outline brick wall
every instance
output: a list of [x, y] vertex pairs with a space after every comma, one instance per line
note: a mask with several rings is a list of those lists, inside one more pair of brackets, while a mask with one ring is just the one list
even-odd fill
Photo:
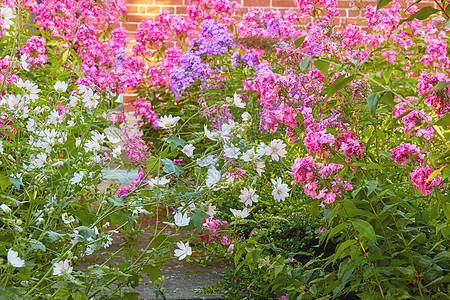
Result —
[[[186, 10], [189, 0], [127, 0], [128, 7], [127, 24], [127, 28], [130, 33], [129, 39], [132, 45], [134, 41], [134, 33], [139, 27], [139, 23], [143, 20], [149, 18], [154, 18], [163, 11], [168, 11], [172, 14], [186, 15]], [[362, 15], [356, 7], [364, 7], [368, 5], [372, 5], [376, 6], [377, 0], [338, 0], [338, 7], [341, 17], [336, 21], [335, 25], [342, 25], [347, 23], [356, 24], [363, 26], [364, 24], [361, 20]], [[293, 0], [234, 0], [241, 4], [243, 8], [240, 13], [244, 13], [250, 8], [261, 8], [265, 10], [273, 9], [276, 10], [286, 10], [295, 6]], [[416, 5], [420, 8], [426, 6], [432, 6], [436, 8], [436, 3], [432, 0], [421, 0], [423, 1]], [[129, 102], [132, 98], [129, 94], [124, 96], [124, 103]], [[128, 111], [133, 111], [132, 105], [126, 105], [125, 108]]]
[[[186, 15], [186, 7], [189, 1], [187, 0], [127, 0], [128, 4], [128, 29], [133, 33], [138, 27], [140, 22], [147, 18], [153, 18], [165, 10], [173, 14]], [[363, 7], [370, 4], [375, 6], [377, 2], [376, 0], [350, 0], [348, 1], [338, 0], [338, 9], [341, 15], [338, 25], [349, 23], [356, 24], [361, 16], [357, 8], [357, 6]], [[243, 8], [241, 12], [244, 12], [250, 8], [254, 8], [258, 7], [264, 9], [285, 10], [295, 6], [292, 0], [234, 0], [241, 4]], [[436, 4], [433, 0], [422, 0], [422, 2], [418, 4], [419, 7], [428, 6], [433, 6], [437, 9]], [[130, 40], [134, 40], [134, 36], [131, 33]]]

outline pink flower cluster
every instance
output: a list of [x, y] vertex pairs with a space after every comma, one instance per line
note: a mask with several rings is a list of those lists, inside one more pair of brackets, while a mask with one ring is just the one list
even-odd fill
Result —
[[158, 115], [152, 110], [152, 106], [150, 102], [142, 98], [139, 98], [139, 99], [133, 102], [133, 104], [135, 107], [135, 117], [141, 116], [145, 117], [146, 122], [151, 123], [152, 123], [154, 128], [157, 128]]
[[81, 72], [86, 76], [75, 83], [87, 86], [95, 87], [99, 90], [109, 89], [120, 94], [129, 88], [134, 88], [141, 83], [144, 67], [143, 61], [135, 57], [126, 57], [125, 48], [128, 40], [126, 30], [122, 28], [116, 28], [111, 32], [112, 38], [106, 42], [103, 37], [106, 30], [111, 24], [119, 22], [126, 12], [126, 3], [122, 0], [99, 1], [91, 0], [82, 0], [78, 1], [72, 0], [63, 1], [53, 0], [42, 0], [36, 10], [37, 15], [35, 20], [43, 30], [50, 30], [52, 35], [62, 38], [66, 43], [63, 47], [68, 48], [73, 46], [82, 60]]
[[127, 186], [122, 186], [119, 190], [118, 195], [121, 196], [128, 194], [134, 190], [135, 190], [137, 186], [143, 182], [145, 177], [145, 170], [142, 168], [140, 168], [139, 172], [138, 177], [133, 178], [131, 183]]
[[50, 30], [53, 36], [57, 36], [65, 40], [75, 37], [78, 30], [82, 24], [88, 27], [92, 26], [96, 29], [104, 29], [111, 23], [115, 23], [119, 22], [121, 17], [125, 16], [127, 10], [125, 1], [121, 0], [98, 1], [94, 0], [67, 0], [63, 1], [57, 0], [41, 0], [36, 10], [37, 15], [34, 21], [39, 24], [41, 28]]
[[406, 161], [411, 159], [411, 162], [418, 162], [422, 163], [423, 161], [424, 155], [420, 154], [421, 150], [418, 146], [407, 143], [402, 142], [401, 144], [392, 151], [392, 159], [395, 163], [404, 164]]
[[[332, 163], [325, 165], [315, 162], [312, 156], [310, 156], [303, 158], [298, 158], [293, 164], [292, 169], [294, 178], [302, 185], [306, 195], [314, 199], [323, 199], [322, 205], [332, 203], [336, 200], [336, 197], [341, 197], [344, 191], [348, 191], [353, 189], [352, 185], [345, 181], [340, 180], [338, 173], [338, 170], [343, 168], [343, 165]], [[332, 187], [323, 187], [320, 180], [324, 182], [330, 181]], [[317, 192], [319, 187], [319, 192]]]
[[419, 137], [423, 136], [425, 139], [430, 140], [433, 136], [435, 130], [431, 127], [423, 127], [422, 123], [431, 121], [431, 117], [423, 110], [417, 110], [413, 108], [415, 102], [414, 98], [408, 97], [407, 100], [409, 102], [401, 102], [396, 105], [395, 106], [393, 113], [394, 118], [398, 118], [401, 117], [400, 121], [404, 124], [404, 128], [403, 132], [413, 136]]
[[296, 11], [292, 8], [288, 10], [282, 15], [280, 11], [271, 10], [264, 12], [259, 8], [252, 8], [245, 14], [240, 22], [236, 24], [237, 33], [240, 38], [245, 38], [257, 36], [267, 38], [295, 38], [300, 36], [302, 31], [294, 26], [295, 22], [300, 21]]
[[[450, 86], [446, 86], [443, 90], [439, 91], [435, 91], [431, 92], [424, 97], [425, 104], [435, 110], [437, 114], [441, 117], [447, 113], [450, 113]], [[430, 76], [425, 70], [419, 78], [417, 86], [419, 94], [420, 95], [426, 94], [428, 92], [435, 86], [440, 82], [450, 82], [450, 78], [445, 74], [437, 72]]]
[[435, 176], [434, 178], [427, 182], [427, 180], [432, 173], [433, 173], [433, 169], [427, 166], [428, 167], [421, 166], [414, 170], [411, 174], [411, 180], [414, 184], [415, 189], [420, 189], [420, 190], [424, 196], [426, 196], [430, 194], [433, 190], [435, 186], [439, 185], [443, 178], [439, 176]]
[[228, 225], [227, 221], [222, 221], [211, 218], [208, 218], [203, 220], [203, 231], [201, 235], [198, 236], [204, 241], [209, 243], [213, 243], [214, 240], [220, 240], [222, 245], [229, 245], [230, 241], [227, 235], [220, 236], [220, 232], [224, 227], [228, 227]]
[[187, 8], [189, 23], [196, 27], [200, 19], [208, 19], [213, 18], [220, 22], [224, 24], [229, 25], [236, 20], [232, 17], [241, 9], [241, 5], [235, 1], [225, 0], [189, 0], [189, 4]]
[[144, 140], [141, 139], [141, 135], [138, 131], [138, 133], [133, 134], [130, 139], [124, 142], [124, 148], [129, 158], [133, 163], [138, 164], [146, 161], [146, 156], [148, 148], [147, 147]]
[[46, 47], [46, 40], [39, 36], [33, 36], [27, 41], [26, 45], [22, 46], [20, 53], [26, 56], [27, 62], [31, 68], [36, 67], [34, 66], [39, 65], [44, 68], [44, 64], [47, 62], [48, 56], [45, 54], [46, 50], [45, 45]]

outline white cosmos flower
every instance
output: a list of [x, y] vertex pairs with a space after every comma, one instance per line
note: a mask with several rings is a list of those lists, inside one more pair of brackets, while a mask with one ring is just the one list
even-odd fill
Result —
[[244, 112], [241, 116], [243, 122], [249, 121], [251, 119], [251, 115], [247, 112]]
[[79, 185], [83, 178], [84, 174], [83, 170], [78, 173], [74, 173], [74, 177], [70, 180], [70, 183], [74, 184], [78, 184]]
[[158, 120], [157, 125], [162, 128], [164, 129], [168, 129], [176, 126], [176, 124], [180, 119], [180, 117], [174, 117], [171, 115], [167, 116], [163, 116]]
[[233, 147], [228, 147], [224, 148], [224, 156], [228, 158], [238, 158], [238, 157], [240, 154], [239, 148], [232, 146]]
[[145, 209], [143, 206], [136, 206], [132, 212], [132, 213], [137, 215], [140, 214], [148, 214], [148, 211], [146, 210]]
[[192, 249], [189, 245], [189, 242], [186, 242], [185, 244], [181, 241], [176, 243], [179, 249], [176, 249], [174, 252], [176, 257], [178, 257], [178, 260], [182, 260], [183, 259], [187, 256], [190, 256], [192, 253]]
[[1, 17], [3, 20], [3, 26], [7, 31], [14, 23], [14, 21], [16, 17], [14, 13], [13, 9], [7, 6], [3, 6], [5, 7], [1, 7]]
[[247, 207], [242, 210], [238, 210], [234, 209], [231, 208], [230, 210], [234, 216], [234, 217], [239, 218], [237, 217], [244, 218], [245, 218], [250, 215], [249, 214], [247, 208]]
[[19, 257], [17, 252], [11, 249], [8, 250], [7, 258], [8, 262], [14, 267], [18, 268], [20, 267], [24, 267], [25, 263], [25, 261]]
[[216, 213], [215, 211], [216, 207], [217, 206], [213, 206], [212, 204], [209, 204], [208, 211], [205, 213], [208, 214], [212, 219]]
[[181, 212], [177, 212], [174, 217], [175, 221], [175, 225], [182, 227], [187, 226], [188, 226], [190, 221], [190, 217], [187, 216], [187, 213], [182, 214]]
[[28, 72], [31, 70], [28, 67], [28, 61], [27, 63], [28, 58], [28, 54], [26, 53], [25, 53], [21, 55], [20, 59], [22, 68], [26, 71]]
[[59, 93], [65, 92], [67, 90], [68, 86], [68, 84], [66, 82], [58, 81], [54, 84], [54, 89]]
[[220, 180], [221, 176], [220, 171], [219, 171], [214, 167], [212, 166], [208, 169], [206, 181], [206, 186], [209, 187], [213, 186], [214, 185]]
[[121, 147], [120, 145], [112, 151], [112, 155], [115, 159], [116, 158], [120, 157], [121, 153]]
[[216, 137], [216, 133], [213, 133], [209, 130], [208, 129], [206, 125], [204, 125], [204, 131], [207, 138], [213, 141], [217, 141]]
[[264, 155], [265, 151], [262, 152], [260, 148], [257, 152], [255, 152], [255, 148], [251, 148], [245, 152], [244, 153], [241, 158], [243, 160], [247, 162], [256, 160], [257, 159], [258, 159]]
[[256, 170], [259, 176], [261, 176], [261, 173], [265, 172], [264, 167], [265, 169], [265, 163], [262, 161], [257, 161], [256, 164]]
[[0, 140], [0, 154], [3, 154], [3, 142], [4, 141]]
[[287, 151], [283, 149], [286, 147], [286, 143], [285, 145], [282, 140], [278, 139], [273, 139], [268, 147], [267, 145], [265, 149], [265, 153], [267, 156], [271, 156], [272, 159], [276, 161], [280, 160], [279, 159], [279, 157], [284, 157], [287, 153]]
[[242, 102], [242, 100], [240, 96], [235, 91], [234, 96], [234, 97], [233, 101], [235, 106], [239, 108], [245, 108], [246, 104], [247, 103]]
[[258, 202], [258, 200], [256, 200], [260, 197], [254, 193], [256, 192], [254, 189], [250, 188], [251, 189], [243, 188], [245, 189], [241, 190], [241, 194], [239, 197], [241, 203], [242, 201], [245, 206], [250, 206], [254, 203]]
[[287, 184], [282, 183], [282, 179], [281, 178], [277, 178], [277, 180], [271, 179], [271, 180], [275, 187], [272, 192], [273, 198], [279, 201], [285, 200], [289, 195], [289, 193], [290, 189], [289, 189]]
[[93, 90], [89, 88], [85, 88], [84, 92], [82, 96], [82, 101], [84, 102], [84, 106], [89, 109], [97, 107], [100, 97], [100, 96], [96, 94], [95, 95]]
[[210, 166], [208, 165], [214, 164], [214, 157], [211, 155], [210, 155], [206, 157], [201, 159], [202, 158], [197, 158], [197, 162], [198, 166], [203, 167]]
[[74, 217], [70, 215], [67, 213], [63, 213], [61, 217], [62, 217], [62, 219], [65, 224], [69, 224], [75, 221]]
[[55, 263], [53, 269], [53, 275], [58, 275], [56, 276], [62, 275], [69, 274], [72, 272], [73, 268], [71, 265], [69, 260], [67, 258], [66, 260], [59, 262]]
[[193, 151], [195, 150], [195, 146], [194, 146], [191, 144], [187, 144], [187, 146], [186, 144], [182, 150], [181, 150], [185, 155], [189, 157], [193, 156]]
[[4, 210], [2, 211], [9, 214], [10, 212], [11, 214], [11, 208], [6, 205], [7, 204], [2, 204], [1, 206], [0, 204], [0, 209]]
[[171, 181], [169, 180], [171, 179], [167, 179], [165, 176], [160, 178], [158, 177], [156, 177], [149, 180], [149, 184], [152, 186], [163, 186]]

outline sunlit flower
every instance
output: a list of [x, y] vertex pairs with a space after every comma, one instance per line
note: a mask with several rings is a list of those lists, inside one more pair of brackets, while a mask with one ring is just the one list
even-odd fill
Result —
[[239, 218], [237, 217], [244, 218], [245, 218], [250, 215], [249, 214], [247, 208], [247, 207], [242, 210], [238, 210], [234, 209], [231, 208], [230, 210], [234, 216], [234, 217]]
[[272, 140], [269, 146], [266, 146], [265, 150], [265, 154], [268, 156], [271, 156], [272, 159], [276, 161], [280, 160], [279, 159], [279, 157], [284, 157], [287, 153], [287, 151], [283, 149], [286, 147], [286, 143], [285, 145], [282, 140], [278, 139], [274, 139], [276, 140]]
[[181, 212], [177, 212], [174, 217], [175, 221], [175, 225], [182, 227], [187, 226], [188, 226], [190, 221], [190, 217], [187, 216], [187, 213], [182, 214]]
[[11, 213], [11, 208], [9, 207], [5, 204], [1, 204], [0, 207], [1, 210], [2, 208], [3, 212], [4, 212], [8, 214]]
[[189, 242], [186, 242], [185, 244], [181, 241], [176, 243], [179, 249], [177, 249], [173, 252], [175, 252], [175, 256], [178, 257], [178, 260], [182, 260], [187, 257], [185, 256], [190, 256], [192, 253], [192, 249], [189, 245]]
[[189, 144], [185, 145], [183, 149], [181, 151], [186, 155], [189, 157], [193, 156], [193, 151], [195, 150], [195, 146], [192, 145], [192, 144]]
[[214, 185], [220, 180], [221, 176], [221, 175], [220, 171], [219, 171], [212, 166], [208, 169], [206, 181], [206, 186], [209, 187], [213, 186]]
[[82, 181], [84, 174], [84, 173], [85, 172], [81, 171], [77, 173], [74, 173], [74, 177], [70, 180], [70, 183], [74, 184], [78, 184]]
[[55, 263], [53, 269], [53, 275], [59, 276], [60, 275], [70, 274], [72, 272], [73, 268], [71, 265], [69, 260], [67, 258], [66, 260]]
[[149, 184], [152, 186], [163, 186], [170, 182], [170, 179], [167, 179], [165, 176], [160, 178], [159, 177], [155, 177], [149, 180]]
[[289, 189], [287, 184], [282, 183], [282, 182], [281, 178], [277, 178], [277, 180], [271, 179], [271, 180], [275, 187], [272, 192], [274, 199], [279, 201], [284, 199], [289, 196]]
[[228, 147], [224, 148], [224, 156], [227, 158], [237, 158], [240, 154], [239, 148], [232, 146], [233, 147]]
[[54, 89], [59, 93], [65, 92], [67, 90], [68, 86], [68, 84], [66, 82], [58, 81], [54, 84]]
[[174, 117], [171, 115], [167, 116], [164, 116], [160, 117], [157, 123], [158, 126], [164, 129], [168, 129], [174, 127], [175, 127], [176, 123], [180, 120], [180, 117]]
[[214, 164], [214, 157], [211, 155], [208, 156], [204, 158], [198, 158], [197, 161], [198, 166], [203, 167], [210, 166], [208, 165]]
[[22, 267], [24, 267], [25, 263], [25, 261], [19, 257], [17, 252], [9, 248], [7, 256], [8, 263], [17, 268]]
[[245, 189], [241, 190], [241, 194], [239, 197], [241, 203], [242, 201], [245, 206], [250, 206], [254, 203], [258, 202], [258, 200], [256, 200], [260, 197], [254, 193], [256, 192], [254, 189], [250, 188], [251, 189], [243, 188]]
[[233, 101], [235, 106], [239, 108], [245, 108], [246, 104], [247, 103], [242, 102], [242, 100], [240, 96], [240, 95], [235, 92], [234, 95]]
[[65, 224], [69, 224], [75, 221], [74, 217], [70, 215], [67, 213], [63, 213], [61, 217], [62, 217], [62, 219]]

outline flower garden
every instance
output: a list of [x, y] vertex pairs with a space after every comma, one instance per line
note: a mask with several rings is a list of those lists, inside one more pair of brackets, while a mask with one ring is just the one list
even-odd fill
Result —
[[[450, 173], [450, 63], [449, 55], [450, 5], [447, 0], [436, 0], [434, 6], [421, 6], [420, 0], [380, 0], [374, 5], [361, 6], [365, 26], [335, 26], [337, 0], [293, 0], [297, 6], [283, 12], [257, 9], [241, 12], [240, 4], [231, 0], [189, 0], [186, 17], [163, 12], [155, 20], [145, 19], [135, 34], [136, 44], [130, 47], [126, 27], [117, 26], [127, 14], [124, 0], [2, 0], [0, 15], [0, 299], [138, 299], [138, 294], [123, 291], [124, 286], [134, 288], [146, 277], [153, 283], [155, 296], [165, 299], [161, 267], [171, 259], [191, 261], [203, 252], [203, 259], [228, 261], [228, 271], [214, 291], [229, 299], [449, 299]], [[139, 175], [124, 185], [107, 182], [106, 169], [137, 170]], [[122, 110], [121, 93], [133, 91], [136, 124], [131, 126]], [[86, 265], [89, 255], [106, 251], [114, 242], [119, 246], [102, 262]], [[138, 238], [143, 232], [150, 237], [144, 241]]]

